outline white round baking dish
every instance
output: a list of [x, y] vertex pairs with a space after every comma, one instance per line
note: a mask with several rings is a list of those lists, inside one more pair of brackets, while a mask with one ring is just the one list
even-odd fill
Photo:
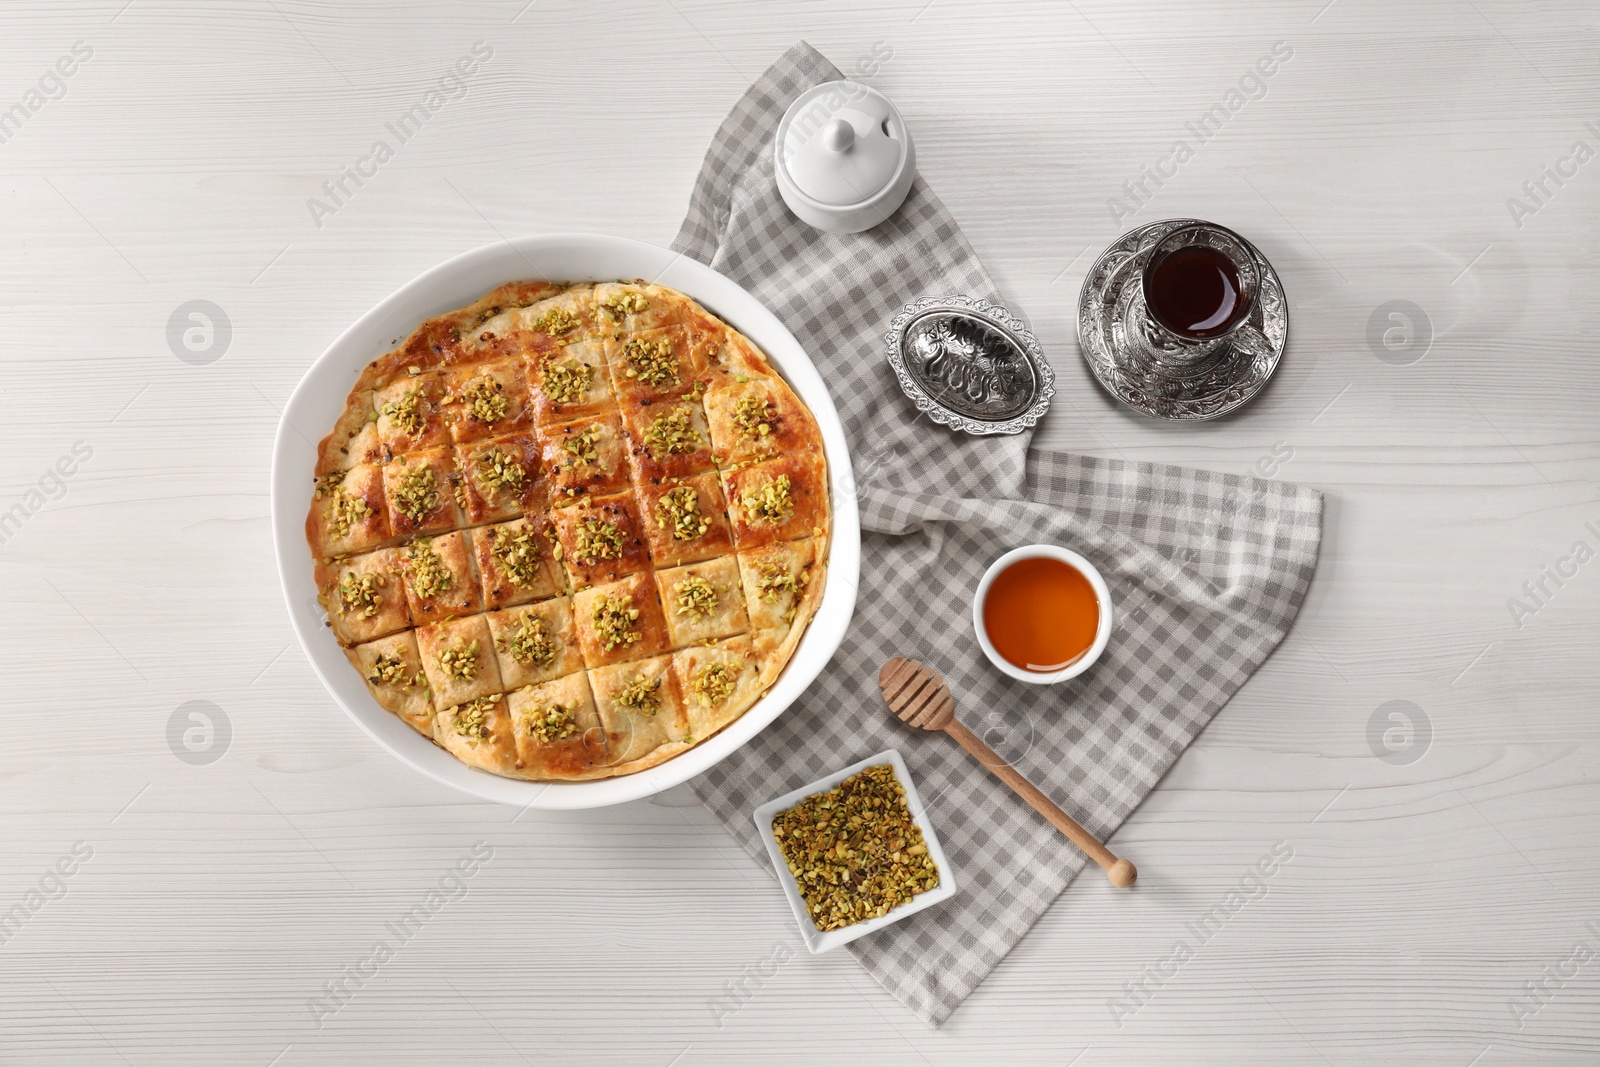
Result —
[[[690, 258], [644, 242], [602, 235], [568, 234], [520, 238], [474, 249], [429, 270], [396, 291], [346, 329], [310, 367], [287, 403], [275, 440], [271, 476], [271, 515], [278, 568], [293, 627], [311, 664], [332, 697], [373, 738], [399, 760], [442, 783], [484, 799], [526, 807], [569, 809], [605, 806], [646, 797], [683, 782], [723, 759], [777, 717], [817, 676], [836, 651], [853, 613], [860, 561], [859, 518], [854, 495], [849, 491], [851, 467], [842, 425], [819, 372], [794, 337], [773, 314], [734, 281]], [[818, 609], [784, 673], [762, 699], [720, 733], [663, 764], [629, 776], [583, 782], [527, 782], [495, 776], [463, 764], [375, 703], [339, 648], [319, 606], [303, 527], [312, 499], [315, 443], [330, 431], [359, 372], [427, 318], [467, 305], [503, 282], [532, 278], [592, 281], [642, 278], [682, 291], [731, 324], [761, 348], [815, 415], [824, 443], [831, 481], [832, 533], [826, 583]]]

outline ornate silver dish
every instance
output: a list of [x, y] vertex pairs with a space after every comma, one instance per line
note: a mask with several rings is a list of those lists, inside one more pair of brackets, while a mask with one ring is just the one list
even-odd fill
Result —
[[936, 423], [974, 435], [1015, 434], [1034, 426], [1047, 409], [1055, 390], [1053, 373], [1034, 336], [1017, 316], [1001, 305], [967, 296], [928, 297], [903, 306], [886, 332], [887, 357], [901, 387], [917, 408]]
[[1245, 323], [1217, 346], [1188, 351], [1163, 345], [1151, 332], [1140, 278], [1149, 252], [1168, 232], [1202, 223], [1197, 219], [1171, 219], [1149, 224], [1123, 235], [1099, 256], [1088, 273], [1080, 295], [1078, 322], [1081, 353], [1095, 377], [1107, 391], [1135, 410], [1150, 417], [1178, 421], [1204, 420], [1219, 417], [1244, 405], [1264, 387], [1280, 361], [1287, 340], [1288, 314], [1282, 283], [1269, 262], [1251, 243], [1238, 237], [1257, 262], [1260, 280], [1256, 303]]

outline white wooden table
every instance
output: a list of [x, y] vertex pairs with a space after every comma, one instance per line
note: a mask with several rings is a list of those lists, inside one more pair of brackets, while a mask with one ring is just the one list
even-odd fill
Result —
[[[961, 2], [760, 6], [681, 0], [602, 7], [554, 0], [344, 5], [302, 0], [10, 2], [3, 8], [0, 481], [7, 741], [0, 762], [0, 1061], [138, 1063], [930, 1063], [1492, 1064], [1600, 1059], [1600, 725], [1594, 653], [1600, 574], [1596, 215], [1600, 152], [1599, 9], [1580, 0], [1295, 0], [1287, 5]], [[682, 786], [650, 802], [586, 813], [522, 815], [451, 793], [393, 762], [335, 708], [293, 643], [270, 557], [266, 469], [279, 406], [310, 361], [352, 319], [405, 280], [453, 253], [512, 234], [590, 229], [669, 243], [710, 134], [752, 77], [801, 36], [894, 97], [915, 131], [920, 167], [1049, 351], [1063, 385], [1041, 445], [1306, 481], [1328, 494], [1323, 560], [1295, 630], [1116, 837], [1143, 875], [1132, 895], [1082, 878], [941, 1031], [927, 1029], [842, 955], [804, 955], [776, 889]], [[1092, 255], [1127, 226], [1170, 215], [1200, 215], [1240, 229], [1272, 257], [1293, 301], [1292, 343], [1275, 382], [1246, 412], [1212, 426], [1162, 426], [1118, 409], [1087, 375], [1076, 350], [1073, 300]], [[404, 143], [389, 131], [478, 40], [493, 53]], [[169, 343], [169, 317], [197, 299], [221, 307], [230, 327], [215, 332]], [[1278, 842], [1293, 857], [1245, 898], [1228, 894]], [[1172, 947], [1220, 903], [1228, 919], [1184, 961]], [[443, 883], [431, 917], [400, 940], [386, 930]], [[1187, 127], [1243, 85], [1204, 143]], [[334, 203], [321, 188], [358, 164], [369, 176]], [[493, 855], [459, 884], [445, 873], [479, 844]], [[1257, 83], [1250, 73], [1280, 40], [1293, 54]]]

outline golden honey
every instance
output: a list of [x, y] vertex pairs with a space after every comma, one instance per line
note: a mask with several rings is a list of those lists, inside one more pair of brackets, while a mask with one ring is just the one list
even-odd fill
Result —
[[997, 574], [984, 597], [982, 616], [989, 640], [1001, 657], [1020, 669], [1044, 673], [1061, 670], [1080, 658], [1095, 642], [1101, 610], [1095, 590], [1087, 578], [1070, 564], [1053, 558], [1037, 557], [1018, 560]]

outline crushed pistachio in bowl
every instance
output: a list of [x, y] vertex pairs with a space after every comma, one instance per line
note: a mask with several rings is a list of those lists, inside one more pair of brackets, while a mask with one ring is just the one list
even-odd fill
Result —
[[884, 763], [858, 773], [827, 792], [815, 795], [773, 818], [773, 831], [817, 929], [833, 930], [887, 914], [893, 907], [939, 885], [939, 873], [905, 802], [905, 790], [895, 778], [893, 766]]
[[900, 754], [891, 749], [760, 807], [755, 816], [808, 946], [815, 953], [829, 950], [955, 895], [956, 887], [947, 861], [932, 831]]

